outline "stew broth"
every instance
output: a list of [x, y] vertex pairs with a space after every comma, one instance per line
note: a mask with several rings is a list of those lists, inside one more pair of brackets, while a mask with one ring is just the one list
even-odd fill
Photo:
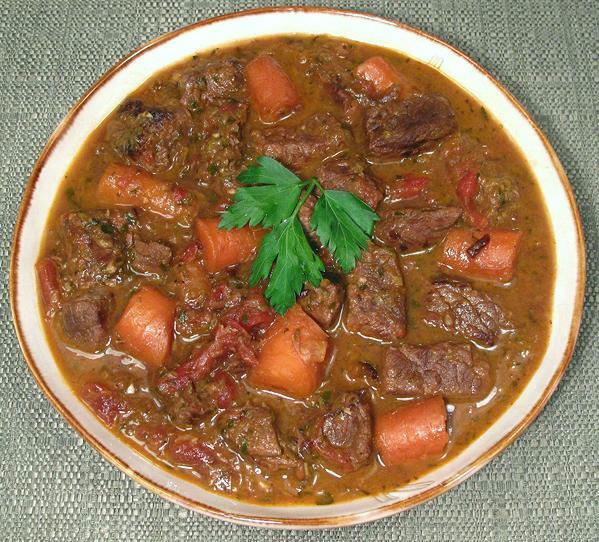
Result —
[[[149, 458], [208, 489], [241, 499], [274, 504], [326, 504], [396, 489], [458, 454], [486, 430], [519, 395], [544, 354], [549, 333], [554, 270], [554, 241], [536, 179], [497, 119], [466, 92], [432, 68], [388, 50], [332, 38], [296, 36], [262, 39], [200, 54], [151, 78], [91, 135], [67, 173], [51, 214], [40, 258], [56, 266], [59, 302], [47, 308], [46, 329], [61, 368], [76, 394], [119, 436]], [[322, 382], [308, 397], [295, 398], [281, 389], [259, 389], [248, 382], [248, 372], [236, 350], [221, 358], [212, 373], [166, 399], [156, 382], [211, 342], [225, 308], [202, 309], [220, 287], [222, 295], [248, 297], [251, 260], [204, 276], [204, 287], [191, 288], [173, 269], [184, 264], [183, 251], [195, 245], [198, 265], [202, 265], [202, 249], [196, 243], [195, 217], [217, 217], [231, 202], [237, 174], [260, 154], [271, 154], [305, 179], [317, 173], [324, 160], [316, 151], [298, 167], [271, 141], [290, 140], [273, 131], [280, 127], [300, 134], [313, 115], [329, 113], [347, 135], [341, 157], [364, 157], [363, 166], [382, 196], [376, 210], [401, 216], [405, 209], [455, 207], [461, 215], [450, 228], [478, 230], [456, 188], [468, 167], [476, 169], [478, 184], [475, 206], [493, 228], [522, 233], [511, 281], [481, 280], [442, 265], [445, 233], [425, 247], [394, 247], [405, 287], [406, 336], [384, 341], [347, 327], [348, 301], [342, 296], [343, 306], [328, 329], [329, 344]], [[390, 345], [431, 345], [448, 343], [467, 345], [490, 385], [481, 395], [473, 383], [467, 392], [445, 394], [449, 443], [442, 451], [385, 467], [376, 444], [360, 442], [363, 426], [352, 426], [353, 406], [339, 406], [350, 418], [351, 438], [370, 449], [367, 461], [355, 457], [337, 442], [332, 445], [349, 462], [337, 464], [329, 448], [314, 448], [314, 425], [336, 409], [343, 392], [355, 391], [373, 419], [432, 394], [428, 393], [390, 393], [389, 374], [384, 366]], [[384, 124], [387, 104], [409, 100], [412, 87], [418, 96], [441, 95], [449, 102], [457, 127], [451, 133], [399, 156], [372, 152], [373, 133], [366, 128], [370, 108], [379, 108]], [[175, 303], [174, 340], [165, 363], [156, 365], [131, 356], [113, 329], [131, 298], [144, 285], [150, 285]], [[193, 195], [188, 214], [168, 219], [140, 205], [106, 205], [98, 200], [98, 186], [107, 168], [116, 163], [141, 168], [163, 183], [178, 183], [184, 198]], [[247, 93], [243, 77], [245, 66], [261, 54], [275, 59], [296, 88], [302, 105], [274, 123], [263, 123]], [[474, 311], [491, 300], [502, 314], [487, 315], [498, 329], [489, 341], [475, 323], [466, 331], [444, 313], [437, 320], [431, 311], [431, 289], [456, 288], [460, 297], [472, 287]], [[356, 67], [371, 57], [382, 57], [398, 75], [398, 96], [373, 98], [368, 86], [359, 87]], [[84, 295], [110, 296], [109, 307], [87, 298], [79, 303], [95, 307], [96, 314], [84, 315], [65, 306]], [[249, 433], [227, 440], [248, 413], [235, 415], [246, 406], [265, 407], [249, 416]], [[396, 189], [412, 178], [424, 178], [425, 189], [406, 199]], [[96, 246], [102, 246], [103, 272], [88, 276], [90, 258], [99, 258]], [[251, 440], [272, 422], [278, 443]], [[348, 293], [348, 279], [332, 266], [328, 276]], [[258, 352], [268, 325], [252, 330], [253, 346]], [[375, 242], [385, 246], [386, 233], [380, 222], [375, 231]], [[90, 235], [94, 244], [88, 259], [78, 266], [83, 244], [89, 249]], [[461, 384], [444, 383], [442, 370], [435, 385], [441, 390]], [[90, 212], [110, 208], [120, 216]], [[87, 316], [89, 329], [76, 329]], [[254, 452], [274, 444], [275, 452]], [[121, 227], [128, 232], [117, 242]], [[325, 164], [338, 158], [325, 155]], [[113, 259], [116, 244], [121, 252]]]

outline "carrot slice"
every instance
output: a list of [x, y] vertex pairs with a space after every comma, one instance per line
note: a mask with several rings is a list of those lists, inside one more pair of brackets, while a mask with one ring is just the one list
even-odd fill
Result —
[[300, 107], [301, 99], [295, 86], [287, 74], [274, 58], [267, 55], [260, 55], [250, 62], [245, 69], [245, 73], [252, 104], [263, 122], [275, 122]]
[[162, 365], [169, 357], [171, 350], [173, 338], [173, 330], [176, 304], [154, 287], [144, 286], [131, 297], [115, 328], [116, 332], [122, 341], [125, 350], [142, 361], [157, 367]]
[[249, 261], [252, 259], [261, 240], [265, 233], [264, 229], [245, 227], [228, 231], [218, 227], [220, 218], [204, 218], [196, 220], [196, 234], [202, 245], [204, 260], [204, 265], [207, 271], [211, 273], [222, 270], [230, 266]]
[[441, 396], [435, 396], [408, 405], [397, 410], [376, 417], [374, 435], [375, 445], [386, 466], [397, 465], [410, 461], [423, 459], [427, 456], [442, 453], [449, 440], [447, 428], [447, 415], [444, 401]]
[[448, 234], [444, 242], [439, 260], [440, 263], [456, 273], [470, 278], [489, 279], [503, 282], [510, 281], [513, 277], [516, 259], [522, 236], [522, 232], [498, 229], [493, 229], [477, 239], [469, 229], [453, 229]]
[[44, 308], [48, 316], [52, 315], [56, 310], [60, 308], [62, 300], [62, 295], [57, 266], [53, 260], [47, 256], [36, 263], [36, 270], [39, 283], [41, 296]]
[[404, 96], [414, 90], [414, 85], [397, 72], [392, 65], [380, 56], [375, 56], [366, 60], [356, 67], [354, 71], [355, 76], [361, 81], [365, 91], [368, 96], [374, 99], [378, 99], [387, 94], [394, 85], [400, 84]]
[[265, 335], [259, 357], [257, 366], [253, 368], [250, 374], [250, 381], [254, 386], [274, 389], [283, 391], [295, 397], [305, 397], [314, 392], [321, 382], [328, 343], [328, 335], [296, 304], [283, 316], [278, 317]]
[[143, 170], [133, 167], [111, 163], [106, 169], [98, 185], [97, 194], [100, 204], [130, 207], [137, 207], [169, 219], [189, 217], [195, 215], [194, 197], [192, 193], [183, 187], [157, 179]]

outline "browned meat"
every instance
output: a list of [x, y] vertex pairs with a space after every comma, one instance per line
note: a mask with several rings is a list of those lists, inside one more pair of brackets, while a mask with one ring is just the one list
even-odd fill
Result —
[[61, 314], [61, 321], [62, 329], [68, 341], [79, 348], [88, 351], [97, 351], [106, 346], [108, 339], [107, 323], [113, 304], [113, 296], [109, 292], [102, 290], [86, 292], [68, 299], [63, 304]]
[[379, 212], [381, 219], [375, 226], [375, 236], [387, 245], [392, 246], [398, 253], [428, 248], [432, 246], [442, 239], [450, 228], [455, 224], [462, 214], [461, 208], [455, 207], [441, 207], [433, 209], [406, 208]]
[[501, 307], [494, 302], [491, 297], [472, 288], [469, 283], [447, 279], [442, 279], [432, 284], [426, 298], [424, 319], [427, 324], [443, 329], [449, 332], [483, 344], [489, 346], [494, 345], [501, 331], [509, 329], [509, 324]]
[[315, 421], [309, 432], [310, 442], [310, 449], [335, 469], [344, 472], [354, 471], [368, 463], [372, 452], [372, 416], [370, 404], [360, 399], [359, 395], [355, 393], [343, 393], [333, 403], [330, 409]]
[[182, 152], [190, 127], [190, 121], [189, 114], [181, 107], [170, 110], [165, 108], [149, 107], [139, 100], [134, 100], [124, 104], [115, 118], [109, 125], [107, 129], [107, 138], [115, 152], [124, 159], [142, 168], [151, 173], [158, 173], [165, 172], [171, 169]]
[[266, 155], [276, 159], [297, 172], [305, 173], [304, 169], [309, 163], [318, 165], [326, 158], [334, 156], [348, 147], [348, 134], [337, 120], [330, 113], [318, 113], [311, 117], [298, 127], [280, 126], [252, 131], [250, 135], [252, 152], [255, 156]]
[[240, 61], [234, 58], [228, 58], [214, 61], [210, 61], [197, 68], [175, 75], [175, 79], [182, 93], [181, 101], [190, 111], [195, 112], [207, 103], [222, 100], [233, 100], [240, 101], [245, 100], [245, 93], [246, 89], [243, 65]]
[[309, 283], [306, 284], [306, 288], [299, 300], [300, 304], [306, 313], [310, 316], [322, 327], [326, 329], [330, 328], [336, 321], [340, 311], [343, 300], [344, 291], [341, 285], [333, 283], [327, 279], [323, 279], [319, 287], [315, 287]]
[[484, 361], [474, 362], [470, 344], [458, 344], [445, 342], [433, 345], [419, 346], [404, 344], [388, 349], [383, 363], [381, 375], [383, 388], [386, 393], [407, 397], [416, 397], [441, 394], [450, 399], [468, 398], [484, 396], [490, 389], [492, 383], [489, 364]]
[[403, 337], [406, 332], [406, 317], [405, 290], [402, 276], [395, 254], [392, 249], [381, 247], [371, 244], [363, 254], [354, 271], [348, 275], [346, 327], [351, 331], [359, 333], [365, 336], [386, 341], [392, 341]]
[[317, 171], [316, 175], [319, 180], [325, 189], [342, 190], [351, 192], [371, 207], [375, 209], [383, 196], [373, 179], [364, 172], [364, 165], [357, 160], [341, 159], [342, 160], [329, 161], [325, 162]]
[[156, 385], [162, 394], [171, 395], [191, 384], [200, 381], [211, 373], [217, 366], [221, 362], [230, 356], [234, 356], [246, 366], [255, 366], [257, 362], [255, 348], [250, 335], [238, 322], [229, 320], [217, 326], [209, 343], [197, 347], [186, 360], [181, 363], [176, 369], [161, 376]]
[[68, 212], [62, 218], [62, 227], [61, 238], [65, 251], [63, 279], [79, 288], [87, 288], [101, 283], [113, 285], [121, 281], [125, 260], [124, 231], [127, 227], [123, 213], [113, 210]]
[[222, 428], [221, 433], [228, 444], [239, 452], [258, 458], [280, 456], [282, 452], [277, 435], [272, 411], [265, 407], [249, 406], [228, 410], [222, 415], [219, 421]]
[[416, 95], [401, 101], [393, 101], [370, 107], [366, 114], [366, 128], [369, 150], [374, 156], [390, 158], [396, 158], [412, 155], [429, 149], [446, 136], [456, 130], [457, 125], [454, 113], [447, 99], [438, 95]]
[[242, 167], [242, 131], [247, 119], [248, 107], [247, 103], [232, 101], [224, 101], [219, 104], [210, 104], [194, 114], [193, 132], [195, 143], [188, 148], [188, 153], [185, 159], [186, 165], [194, 176], [204, 184], [209, 184], [221, 196], [232, 196], [237, 186], [236, 179]]
[[167, 271], [171, 261], [172, 255], [172, 250], [167, 245], [155, 241], [145, 242], [139, 239], [135, 239], [131, 248], [128, 253], [130, 267], [136, 272], [142, 274], [160, 275]]

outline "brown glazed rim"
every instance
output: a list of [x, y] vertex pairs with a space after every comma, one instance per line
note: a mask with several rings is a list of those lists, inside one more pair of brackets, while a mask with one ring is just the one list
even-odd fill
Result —
[[[346, 10], [326, 8], [298, 7], [277, 7], [242, 11], [201, 21], [161, 36], [138, 48], [115, 65], [92, 86], [68, 113], [52, 134], [35, 165], [26, 187], [17, 220], [13, 239], [9, 283], [12, 314], [18, 339], [31, 373], [52, 404], [73, 428], [105, 458], [140, 484], [167, 499], [191, 509], [219, 519], [254, 526], [303, 529], [341, 527], [379, 519], [410, 508], [448, 491], [480, 469], [518, 438], [539, 414], [555, 390], [569, 363], [574, 349], [581, 320], [585, 285], [585, 257], [582, 225], [571, 187], [564, 170], [555, 152], [541, 130], [513, 95], [481, 66], [455, 47], [434, 36], [400, 22], [373, 15]], [[538, 401], [521, 422], [490, 449], [451, 477], [420, 494], [400, 502], [382, 506], [372, 511], [322, 518], [280, 518], [258, 517], [224, 511], [185, 497], [152, 481], [133, 469], [89, 433], [53, 393], [43, 379], [33, 359], [25, 336], [23, 332], [16, 298], [18, 268], [17, 264], [22, 228], [39, 175], [49, 155], [88, 99], [118, 72], [143, 53], [160, 45], [183, 33], [200, 27], [236, 17], [281, 12], [293, 13], [304, 12], [343, 15], [395, 26], [423, 36], [446, 47], [466, 60], [497, 86], [533, 127], [551, 158], [568, 198], [568, 202], [576, 223], [578, 264], [574, 312], [565, 353], [557, 370]]]

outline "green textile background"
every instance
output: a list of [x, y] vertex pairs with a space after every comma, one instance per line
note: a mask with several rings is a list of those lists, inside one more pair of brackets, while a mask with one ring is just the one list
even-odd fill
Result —
[[398, 19], [437, 35], [465, 51], [499, 78], [534, 116], [550, 139], [569, 174], [585, 224], [588, 261], [588, 280], [584, 321], [571, 367], [547, 407], [527, 433], [492, 463], [456, 489], [411, 511], [368, 525], [325, 532], [270, 532], [231, 525], [198, 515], [163, 500], [139, 486], [111, 466], [69, 428], [37, 388], [25, 364], [13, 330], [8, 303], [8, 263], [12, 233], [22, 191], [36, 159], [49, 135], [80, 95], [115, 62], [141, 43], [194, 21], [237, 10], [273, 5], [270, 1], [191, 0], [65, 1], [0, 0], [0, 270], [3, 278], [0, 287], [0, 540], [64, 541], [79, 540], [104, 541], [218, 540], [251, 542], [271, 538], [284, 541], [429, 540], [532, 541], [599, 540], [599, 390], [598, 231], [598, 50], [599, 6], [596, 1], [537, 1], [379, 0], [317, 3], [361, 10]]

